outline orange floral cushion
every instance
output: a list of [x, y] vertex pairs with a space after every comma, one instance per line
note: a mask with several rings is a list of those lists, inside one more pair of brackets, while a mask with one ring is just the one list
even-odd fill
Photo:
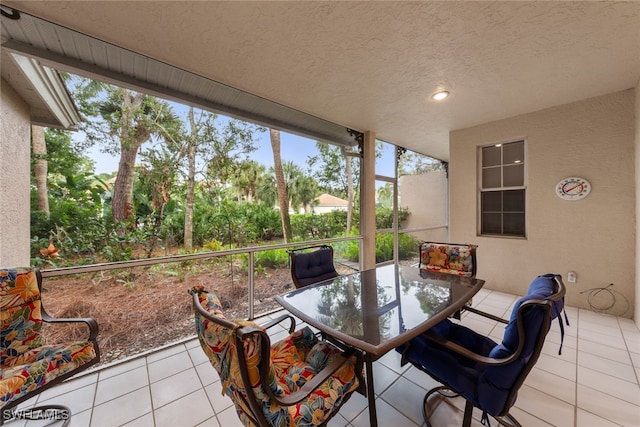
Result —
[[[270, 346], [270, 355], [261, 354], [261, 340], [266, 338], [265, 329], [252, 322], [234, 320], [237, 326], [233, 329], [223, 327], [205, 318], [196, 312], [195, 317], [196, 327], [202, 348], [220, 376], [222, 383], [222, 392], [231, 398], [241, 421], [247, 426], [253, 425], [250, 418], [251, 410], [245, 402], [248, 390], [241, 377], [235, 330], [241, 327], [255, 327], [257, 332], [244, 337], [241, 345], [245, 356], [250, 386], [260, 405], [264, 416], [272, 426], [284, 427], [318, 425], [328, 419], [359, 384], [355, 370], [355, 358], [341, 368], [306, 399], [295, 405], [286, 407], [278, 404], [270, 399], [266, 389], [268, 386], [276, 396], [287, 395], [298, 390], [337, 356], [341, 351], [325, 341], [319, 341], [315, 334], [307, 327], [295, 332], [284, 339]], [[197, 293], [201, 305], [213, 315], [225, 319], [218, 298], [200, 286], [192, 288], [191, 293]], [[259, 373], [259, 367], [262, 357], [269, 357], [269, 384], [262, 383]]]
[[0, 275], [0, 366], [12, 365], [14, 358], [31, 349], [44, 345], [45, 341], [41, 334], [42, 321], [40, 295], [35, 272], [31, 270], [12, 270], [2, 269]]
[[424, 242], [420, 248], [420, 267], [427, 270], [466, 277], [472, 277], [475, 269], [473, 256], [476, 246], [472, 245], [438, 244], [440, 243]]
[[41, 334], [42, 314], [39, 288], [35, 271], [23, 269], [0, 269], [0, 401], [3, 406], [41, 387], [57, 377], [72, 371], [97, 357], [93, 342], [83, 341], [53, 345], [46, 345], [44, 338]]
[[53, 379], [71, 371], [95, 358], [95, 350], [92, 343], [88, 341], [82, 341], [64, 345], [46, 346], [31, 350], [21, 355], [11, 359], [12, 365], [4, 366], [0, 373], [0, 399], [2, 406], [46, 384]]

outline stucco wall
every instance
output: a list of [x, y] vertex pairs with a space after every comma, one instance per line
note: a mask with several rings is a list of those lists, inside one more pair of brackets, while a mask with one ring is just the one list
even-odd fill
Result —
[[[635, 187], [636, 193], [636, 229], [638, 224], [640, 224], [640, 79], [635, 87], [635, 153], [636, 183]], [[635, 300], [635, 311], [634, 318], [636, 325], [640, 326], [640, 236], [636, 235], [636, 261], [635, 265], [636, 269]]]
[[[450, 137], [450, 236], [452, 241], [475, 241], [478, 245], [478, 277], [485, 279], [487, 288], [523, 294], [535, 275], [549, 272], [561, 273], [567, 285], [567, 304], [589, 309], [587, 290], [614, 283], [614, 290], [625, 296], [616, 295], [616, 303], [609, 313], [632, 318], [635, 308], [635, 223], [634, 116], [635, 90], [632, 89], [452, 132]], [[528, 236], [525, 240], [477, 236], [477, 146], [527, 137], [526, 157], [527, 177], [527, 224]], [[592, 191], [588, 197], [579, 201], [563, 201], [554, 193], [556, 182], [568, 176], [582, 176], [592, 183]], [[565, 276], [569, 270], [577, 273], [577, 283], [568, 283]], [[609, 303], [604, 292], [594, 301], [603, 306]]]
[[0, 213], [0, 266], [5, 267], [29, 266], [30, 262], [30, 220], [29, 216], [30, 196], [29, 192], [30, 184], [30, 113], [28, 105], [16, 94], [6, 81], [2, 79], [0, 87], [0, 113], [2, 117], [0, 121], [0, 201], [3, 201]]
[[[409, 229], [423, 227], [447, 226], [447, 194], [448, 180], [444, 171], [436, 171], [418, 175], [402, 175], [399, 179], [399, 207], [408, 209], [409, 215], [405, 222], [401, 225], [403, 229]], [[425, 241], [448, 241], [448, 229], [445, 227], [410, 233], [418, 239]]]

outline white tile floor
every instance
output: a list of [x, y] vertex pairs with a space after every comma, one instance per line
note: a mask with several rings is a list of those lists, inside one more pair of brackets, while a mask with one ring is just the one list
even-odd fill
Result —
[[[521, 389], [512, 414], [526, 427], [549, 426], [640, 426], [640, 332], [631, 320], [568, 307], [567, 312], [571, 325], [566, 328], [562, 355], [558, 355], [560, 336], [558, 323], [554, 322], [544, 347], [543, 354]], [[152, 426], [195, 426], [232, 427], [241, 426], [229, 398], [222, 395], [219, 378], [208, 361], [195, 338], [146, 355], [98, 369], [44, 392], [38, 399], [68, 405], [74, 414], [70, 425], [77, 427]], [[424, 393], [435, 384], [427, 375], [410, 366], [400, 367], [399, 356], [394, 350], [376, 362], [374, 370], [379, 426], [407, 427], [424, 426], [421, 405]], [[366, 398], [356, 393], [330, 422], [331, 427], [365, 427], [369, 425]], [[483, 289], [474, 299], [474, 306], [507, 318], [517, 296]], [[447, 405], [439, 405], [432, 417], [433, 426], [461, 426], [461, 412]], [[503, 327], [466, 313], [461, 322], [500, 341]], [[281, 329], [272, 334], [272, 340], [278, 340], [287, 334]], [[481, 426], [480, 421], [474, 420], [473, 426]]]

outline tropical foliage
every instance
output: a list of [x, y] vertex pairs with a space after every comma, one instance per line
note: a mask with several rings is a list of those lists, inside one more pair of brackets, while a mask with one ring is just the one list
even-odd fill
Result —
[[[258, 147], [258, 135], [266, 139], [267, 129], [192, 108], [180, 107], [151, 96], [75, 77], [69, 79], [70, 91], [86, 120], [77, 134], [51, 129], [44, 130], [44, 144], [34, 142], [31, 221], [33, 263], [58, 265], [83, 264], [154, 256], [160, 249], [163, 254], [176, 249], [185, 252], [254, 246], [276, 241], [304, 241], [356, 234], [359, 222], [358, 197], [359, 158], [326, 143], [316, 142], [317, 153], [299, 162], [283, 161], [280, 156], [280, 130], [269, 129], [274, 167], [250, 156]], [[114, 174], [95, 176], [93, 162], [85, 152], [92, 146], [119, 158], [119, 168]], [[322, 192], [348, 199], [348, 210], [313, 214], [314, 201]], [[388, 188], [380, 188], [376, 220], [378, 229], [392, 228], [393, 220]], [[287, 264], [286, 252], [266, 251], [255, 260], [257, 267], [266, 268]], [[337, 246], [345, 257], [357, 260], [357, 242]], [[387, 258], [392, 247], [386, 234], [379, 238], [380, 259]], [[413, 255], [414, 242], [402, 241], [400, 256]], [[425, 165], [411, 158], [414, 169], [425, 169]], [[403, 221], [409, 213], [401, 210], [398, 220]], [[42, 251], [52, 244], [55, 252]]]

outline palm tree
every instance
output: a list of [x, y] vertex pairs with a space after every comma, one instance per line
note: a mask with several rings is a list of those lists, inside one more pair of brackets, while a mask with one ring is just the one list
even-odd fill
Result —
[[237, 193], [238, 201], [242, 200], [242, 198], [248, 202], [252, 202], [256, 196], [257, 190], [265, 179], [265, 166], [253, 160], [243, 160], [238, 165], [236, 174], [232, 179], [232, 183]]
[[278, 202], [282, 224], [284, 241], [289, 242], [292, 236], [290, 219], [289, 214], [289, 199], [282, 164], [280, 148], [280, 131], [276, 129], [270, 129], [270, 137], [274, 160], [274, 168], [278, 198]]
[[307, 213], [312, 202], [318, 194], [318, 186], [315, 180], [311, 177], [305, 174], [301, 167], [290, 161], [283, 164], [283, 168], [286, 180], [287, 188], [289, 199], [290, 207], [297, 211], [300, 207], [303, 207]]
[[391, 184], [387, 182], [382, 186], [377, 189], [377, 204], [380, 206], [390, 208], [388, 207], [392, 207], [393, 197], [393, 188]]

